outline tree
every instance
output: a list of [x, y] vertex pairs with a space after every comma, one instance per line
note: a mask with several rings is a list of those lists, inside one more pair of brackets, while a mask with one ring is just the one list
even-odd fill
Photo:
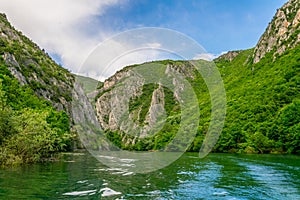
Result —
[[7, 103], [7, 99], [5, 93], [2, 88], [2, 81], [0, 78], [0, 146], [5, 138], [16, 133], [14, 119], [13, 113], [10, 107]]

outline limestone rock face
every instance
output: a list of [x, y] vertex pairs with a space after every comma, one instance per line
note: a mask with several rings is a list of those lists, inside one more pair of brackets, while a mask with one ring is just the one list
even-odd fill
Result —
[[71, 117], [71, 105], [73, 85], [75, 80], [74, 76], [67, 70], [56, 64], [45, 51], [40, 49], [37, 45], [19, 31], [16, 30], [9, 22], [5, 14], [0, 14], [0, 59], [2, 59], [13, 76], [18, 80], [21, 85], [29, 85], [37, 95], [51, 102], [54, 107], [58, 110], [65, 110]]
[[[123, 139], [121, 140], [125, 144], [135, 144], [138, 139], [144, 138], [152, 135], [161, 130], [165, 122], [166, 113], [165, 109], [166, 99], [166, 89], [165, 84], [157, 83], [145, 89], [145, 85], [149, 84], [144, 78], [136, 74], [136, 68], [140, 68], [135, 66], [131, 68], [126, 68], [120, 71], [105, 81], [103, 86], [98, 93], [95, 104], [97, 117], [100, 124], [103, 129], [119, 133]], [[189, 65], [189, 61], [184, 64], [180, 63], [174, 64], [165, 64], [161, 72], [168, 80], [169, 85], [173, 90], [171, 95], [169, 94], [168, 98], [172, 98], [176, 101], [181, 102], [180, 95], [185, 86], [180, 79], [176, 79], [171, 75], [175, 73], [181, 74], [185, 77], [194, 79], [193, 68]], [[129, 138], [125, 136], [128, 134], [133, 136]], [[143, 75], [147, 76], [147, 72]], [[146, 102], [148, 98], [148, 104]]]
[[215, 59], [215, 61], [222, 60], [228, 61], [230, 62], [239, 55], [241, 51], [230, 51], [222, 55]]
[[291, 0], [285, 4], [282, 8], [278, 9], [276, 14], [257, 44], [254, 51], [253, 62], [256, 63], [260, 61], [268, 52], [274, 51], [273, 58], [276, 59], [276, 56], [280, 55], [288, 49], [295, 47], [300, 41], [300, 0]]

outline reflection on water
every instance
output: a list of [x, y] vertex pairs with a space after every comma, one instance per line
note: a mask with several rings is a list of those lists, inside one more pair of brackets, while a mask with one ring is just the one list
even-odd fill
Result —
[[33, 165], [12, 169], [0, 170], [0, 199], [222, 199], [227, 200], [232, 199], [300, 199], [300, 156], [266, 155], [243, 155], [221, 154], [211, 154], [207, 157], [203, 159], [199, 159], [196, 153], [187, 153], [178, 160], [166, 168], [147, 174], [136, 174], [128, 170], [133, 161], [124, 159], [122, 163], [125, 167], [111, 168], [107, 168], [87, 153], [65, 155], [64, 161], [42, 164]]

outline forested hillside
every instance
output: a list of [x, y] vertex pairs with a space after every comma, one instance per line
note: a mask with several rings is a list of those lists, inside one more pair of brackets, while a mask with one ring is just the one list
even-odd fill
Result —
[[300, 56], [300, 47], [299, 44], [296, 48], [288, 50], [273, 62], [273, 52], [268, 53], [260, 62], [253, 64], [247, 60], [252, 54], [253, 49], [243, 51], [231, 62], [224, 59], [218, 59], [216, 63], [224, 80], [227, 97], [227, 115], [224, 129], [220, 139], [215, 149], [217, 152], [257, 152], [261, 153], [276, 152], [300, 153]]
[[[112, 96], [118, 96], [115, 92], [120, 81], [131, 76], [135, 68], [151, 65], [160, 65], [164, 66], [165, 71], [152, 71], [156, 75], [165, 74], [170, 75], [174, 72], [179, 73], [187, 80], [192, 87], [197, 97], [200, 111], [199, 122], [196, 136], [189, 147], [188, 151], [199, 151], [207, 133], [210, 122], [211, 106], [210, 94], [201, 74], [196, 70], [195, 66], [215, 64], [219, 70], [224, 82], [227, 99], [227, 114], [224, 128], [218, 142], [213, 149], [214, 152], [265, 153], [300, 153], [300, 10], [299, 0], [291, 0], [278, 11], [255, 47], [248, 50], [231, 51], [210, 62], [201, 60], [195, 61], [175, 61], [169, 60], [153, 62], [125, 67], [103, 83], [81, 76], [76, 77], [82, 85], [96, 111], [98, 120], [106, 135], [115, 145], [123, 149], [142, 151], [157, 150], [165, 149], [181, 127], [181, 120], [182, 108], [180, 104], [180, 90], [173, 91], [159, 83], [143, 84], [137, 80], [136, 85], [121, 92], [125, 93], [134, 88], [134, 93], [127, 102], [120, 98], [115, 98], [111, 101]], [[55, 63], [48, 54], [11, 25], [4, 14], [0, 14], [0, 166], [36, 162], [54, 158], [57, 152], [72, 150], [75, 136], [71, 129], [73, 123], [72, 118], [72, 94], [75, 80], [75, 76], [65, 69]], [[124, 105], [128, 107], [129, 114], [127, 119], [117, 119], [120, 110], [125, 109]], [[161, 107], [165, 107], [164, 121], [160, 121], [162, 116], [156, 115]], [[135, 127], [142, 127], [136, 135], [126, 133]], [[175, 151], [181, 148], [177, 146], [167, 147], [168, 151]], [[147, 131], [163, 126], [149, 135]], [[180, 84], [177, 80], [173, 80], [173, 86]], [[75, 97], [83, 97], [83, 94], [76, 94]], [[125, 125], [130, 119], [133, 124]], [[113, 110], [111, 105], [117, 105]], [[186, 140], [182, 136], [181, 141]]]
[[[265, 153], [300, 153], [300, 148], [300, 72], [300, 45], [286, 52], [273, 61], [272, 52], [268, 53], [259, 63], [252, 64], [251, 58], [253, 54], [253, 49], [241, 51], [230, 61], [226, 55], [215, 60], [224, 82], [227, 99], [227, 112], [225, 125], [220, 138], [214, 149], [215, 152]], [[107, 102], [110, 96], [114, 96], [113, 89], [118, 86], [118, 80], [112, 78], [107, 80], [108, 88], [103, 88], [96, 99], [99, 121], [106, 131], [108, 137], [118, 146], [124, 149], [143, 150], [160, 150], [174, 137], [180, 126], [180, 107], [173, 93], [166, 88], [162, 88], [158, 85], [152, 84], [144, 85], [137, 93], [135, 98], [131, 98], [129, 105], [130, 118], [138, 124], [148, 126], [150, 113], [153, 108], [153, 96], [160, 96], [167, 113], [167, 118], [164, 126], [156, 135], [137, 139], [135, 135], [129, 134], [118, 129], [119, 122], [109, 118], [116, 115], [114, 109], [108, 106]], [[187, 77], [198, 97], [200, 112], [199, 126], [197, 136], [188, 150], [193, 151], [199, 151], [209, 126], [210, 118], [210, 98], [205, 84], [200, 74], [193, 70], [189, 62], [185, 61], [159, 61], [153, 63], [169, 65], [173, 68], [179, 68], [186, 74], [191, 74]], [[121, 81], [127, 76], [131, 68], [137, 67], [133, 66], [115, 74]], [[122, 99], [117, 98], [120, 102]]]
[[[220, 72], [224, 82], [227, 99], [227, 114], [224, 128], [217, 144], [214, 148], [215, 152], [265, 153], [300, 153], [300, 40], [300, 6], [298, 0], [291, 0], [278, 10], [276, 14], [257, 44], [253, 49], [246, 50], [232, 51], [214, 60]], [[96, 107], [99, 122], [111, 140], [118, 146], [124, 149], [143, 150], [158, 150], [165, 149], [166, 145], [173, 139], [180, 126], [180, 109], [178, 95], [178, 91], [172, 92], [158, 84], [149, 84], [139, 87], [141, 80], [137, 79], [133, 95], [129, 102], [129, 119], [116, 118], [125, 107], [117, 110], [109, 105], [120, 105], [125, 99], [113, 91], [137, 68], [142, 68], [145, 64], [126, 67], [105, 81], [104, 86], [96, 97]], [[199, 107], [201, 113], [197, 135], [189, 149], [191, 151], [199, 151], [210, 124], [210, 98], [205, 84], [200, 74], [195, 71], [191, 63], [208, 64], [203, 61], [167, 61], [152, 62], [157, 65], [165, 65], [167, 75], [173, 70], [183, 74], [193, 87], [198, 97]], [[157, 117], [152, 118], [157, 104], [165, 107], [167, 116], [164, 126], [158, 131], [156, 135], [146, 134], [147, 131], [154, 127], [152, 121], [157, 121]], [[134, 134], [130, 133], [131, 127], [138, 127], [144, 126], [141, 133]], [[130, 126], [125, 126], [129, 120], [134, 121]]]
[[7, 20], [5, 15], [1, 13], [0, 18], [0, 165], [11, 165], [41, 161], [47, 159], [54, 157], [57, 152], [71, 150], [73, 137], [70, 131], [70, 102], [72, 98], [71, 93], [74, 77], [66, 70], [59, 66], [42, 50], [20, 32], [15, 30]]

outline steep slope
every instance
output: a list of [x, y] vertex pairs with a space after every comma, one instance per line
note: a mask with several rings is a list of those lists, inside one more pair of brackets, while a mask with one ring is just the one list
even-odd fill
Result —
[[73, 141], [73, 135], [70, 131], [70, 121], [72, 93], [74, 78], [69, 72], [56, 64], [48, 55], [29, 39], [13, 28], [7, 20], [5, 15], [1, 13], [0, 18], [0, 166], [11, 165], [34, 162], [39, 162], [53, 157], [57, 152], [71, 150]]
[[[223, 78], [227, 95], [227, 115], [223, 132], [213, 151], [220, 152], [261, 153], [300, 153], [300, 63], [299, 24], [299, 0], [289, 0], [277, 13], [255, 48], [242, 51], [232, 51], [214, 60]], [[144, 65], [138, 65], [125, 68], [106, 80], [102, 89], [96, 97], [96, 106], [99, 123], [106, 131], [107, 137], [118, 146], [125, 149], [144, 150], [159, 150], [164, 148], [173, 138], [180, 125], [180, 107], [175, 103], [179, 101], [175, 92], [168, 92], [159, 85], [143, 85], [142, 81], [137, 81], [135, 87], [128, 89], [123, 93], [133, 95], [128, 102], [117, 95], [114, 91], [120, 81], [132, 76], [132, 70]], [[201, 116], [197, 134], [189, 149], [191, 151], [198, 151], [208, 130], [210, 119], [210, 98], [205, 84], [201, 76], [196, 74], [187, 61], [159, 61], [155, 64], [162, 64], [170, 67], [183, 74], [190, 83], [197, 94]], [[171, 110], [167, 114], [167, 120], [163, 122], [152, 120], [156, 107], [167, 107]], [[146, 130], [153, 128], [152, 121], [164, 124], [162, 129], [158, 130], [154, 135], [145, 135]], [[125, 102], [129, 105], [129, 117], [119, 118], [126, 106], [121, 106], [119, 110], [114, 108]], [[146, 128], [135, 134], [125, 134], [129, 130], [142, 125]], [[124, 126], [124, 120], [131, 120], [135, 122], [129, 126]]]
[[277, 10], [277, 12], [273, 19], [270, 23], [265, 32], [261, 37], [254, 51], [254, 55], [253, 62], [256, 63], [260, 61], [268, 52], [272, 52], [273, 58], [277, 57], [287, 50], [296, 47], [300, 42], [300, 0], [290, 0], [281, 8]]
[[[151, 79], [155, 77], [172, 77], [174, 73], [179, 73], [185, 77], [192, 86], [198, 86], [194, 92], [199, 96], [208, 96], [207, 88], [199, 73], [191, 63], [187, 61], [176, 61], [166, 60], [147, 63], [140, 65], [129, 66], [118, 72], [113, 76], [106, 80], [98, 95], [96, 97], [96, 107], [98, 119], [102, 127], [107, 132], [107, 137], [113, 141], [118, 146], [125, 149], [144, 150], [158, 150], [164, 148], [174, 137], [180, 126], [181, 121], [180, 116], [182, 109], [179, 102], [183, 102], [180, 89], [174, 88], [186, 88], [186, 85], [179, 79], [172, 79], [168, 85], [168, 80], [162, 80], [156, 83], [147, 83], [147, 78]], [[150, 69], [144, 75], [149, 77], [142, 77], [136, 75], [137, 69]], [[200, 105], [209, 107], [210, 100]], [[202, 115], [203, 119], [208, 119], [208, 115]], [[205, 63], [205, 61], [199, 61], [198, 63]], [[152, 67], [158, 69], [151, 71]], [[128, 108], [128, 116], [125, 115]], [[194, 115], [190, 114], [191, 118]], [[179, 148], [174, 146], [174, 149]]]
[[94, 92], [97, 88], [101, 88], [103, 85], [103, 83], [96, 80], [92, 78], [87, 77], [78, 75], [74, 75], [76, 76], [76, 80], [81, 84], [83, 88], [85, 93], [88, 94]]
[[74, 79], [73, 75], [65, 69], [59, 66], [42, 50], [38, 46], [12, 27], [4, 14], [0, 14], [0, 42], [1, 56], [12, 75], [19, 81], [21, 85], [29, 85], [38, 96], [52, 102], [53, 106], [59, 110], [65, 110], [69, 114], [71, 114], [70, 105], [71, 95]]
[[294, 48], [286, 50], [283, 54], [273, 61], [273, 56], [272, 52], [267, 53], [261, 61], [255, 64], [248, 64], [247, 59], [253, 55], [253, 49], [241, 52], [231, 63], [224, 59], [216, 62], [222, 75], [224, 81], [227, 97], [227, 114], [224, 129], [219, 141], [214, 150], [220, 152], [241, 152], [258, 153], [279, 152], [300, 153], [300, 118], [299, 114], [300, 102], [300, 44]]

